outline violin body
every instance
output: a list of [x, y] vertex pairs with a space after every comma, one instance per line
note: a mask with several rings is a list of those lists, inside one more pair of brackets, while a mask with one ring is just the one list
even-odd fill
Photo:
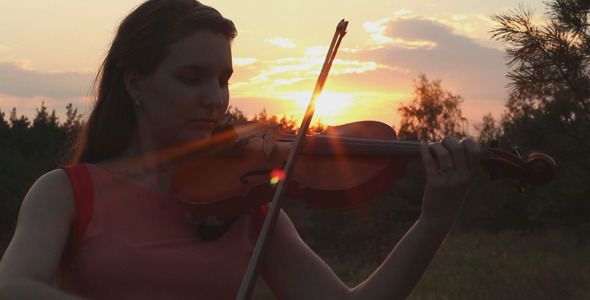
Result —
[[[322, 133], [307, 135], [299, 159], [286, 192], [288, 198], [305, 200], [307, 206], [332, 210], [354, 209], [368, 205], [385, 194], [393, 185], [396, 180], [405, 175], [407, 163], [420, 158], [419, 143], [414, 141], [398, 141], [394, 130], [386, 124], [375, 121], [362, 121], [336, 126], [332, 126]], [[295, 135], [282, 132], [279, 126], [252, 121], [231, 125], [218, 135], [224, 137], [207, 151], [198, 153], [181, 164], [175, 174], [173, 189], [176, 196], [186, 205], [187, 215], [195, 221], [213, 223], [225, 220], [246, 213], [263, 204], [270, 202], [275, 192], [273, 177], [280, 177], [293, 146]], [[483, 156], [481, 162], [482, 169], [496, 177], [500, 175], [518, 179], [519, 185], [547, 183], [555, 176], [555, 162], [547, 155], [537, 152], [530, 155], [526, 162], [518, 154], [496, 148], [482, 148]]]
[[[276, 184], [271, 183], [274, 173], [280, 173], [284, 167], [294, 142], [294, 135], [282, 132], [278, 125], [271, 125], [258, 122], [233, 124], [232, 130], [239, 132], [248, 132], [247, 138], [235, 133], [228, 149], [213, 151], [213, 154], [202, 155], [182, 163], [175, 175], [173, 188], [177, 197], [186, 203], [191, 215], [199, 221], [213, 222], [249, 212], [254, 208], [270, 201], [275, 191]], [[383, 155], [367, 156], [343, 146], [339, 141], [340, 137], [391, 140], [396, 140], [396, 134], [391, 127], [383, 123], [371, 121], [364, 121], [337, 126], [331, 126], [324, 133], [311, 135], [304, 145], [287, 192], [289, 198], [305, 200], [308, 208], [313, 207], [332, 210], [355, 209], [369, 204], [386, 193], [397, 179], [405, 175], [406, 163], [419, 157], [408, 157], [404, 159], [388, 157]], [[318, 140], [319, 135], [325, 139]]]

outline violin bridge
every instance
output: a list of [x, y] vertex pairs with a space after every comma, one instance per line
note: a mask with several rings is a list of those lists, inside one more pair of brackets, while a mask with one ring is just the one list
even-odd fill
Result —
[[272, 151], [277, 147], [278, 143], [277, 143], [274, 135], [272, 130], [270, 130], [263, 134], [262, 149], [263, 152], [267, 161], [269, 162]]

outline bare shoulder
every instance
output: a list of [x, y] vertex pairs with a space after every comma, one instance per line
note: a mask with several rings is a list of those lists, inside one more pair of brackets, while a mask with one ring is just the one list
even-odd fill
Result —
[[49, 283], [52, 279], [69, 236], [74, 216], [73, 190], [67, 174], [64, 170], [58, 169], [49, 172], [42, 176], [33, 184], [22, 203], [14, 236], [0, 263], [0, 278], [5, 280], [30, 279], [40, 280]]
[[[26, 218], [29, 213], [35, 215], [38, 213], [45, 215], [50, 214], [54, 217], [66, 218], [72, 220], [74, 216], [74, 198], [72, 186], [66, 172], [60, 168], [49, 172], [40, 177], [32, 186], [24, 198], [19, 219]], [[20, 222], [25, 220], [18, 220]]]

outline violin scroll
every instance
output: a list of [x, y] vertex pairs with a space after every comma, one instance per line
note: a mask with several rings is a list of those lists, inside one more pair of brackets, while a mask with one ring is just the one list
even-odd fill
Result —
[[495, 180], [502, 176], [506, 176], [518, 180], [517, 189], [519, 192], [523, 192], [526, 184], [542, 185], [548, 183], [555, 177], [556, 171], [556, 163], [551, 157], [541, 152], [536, 151], [531, 153], [525, 161], [523, 158], [519, 147], [514, 147], [511, 152], [494, 147], [482, 148], [483, 156], [482, 155], [481, 165], [484, 170], [490, 174], [490, 179]]
[[539, 152], [532, 152], [529, 156], [526, 163], [528, 182], [532, 184], [540, 185], [545, 184], [549, 182], [555, 177], [556, 171], [556, 164], [554, 160], [549, 156], [543, 153]]

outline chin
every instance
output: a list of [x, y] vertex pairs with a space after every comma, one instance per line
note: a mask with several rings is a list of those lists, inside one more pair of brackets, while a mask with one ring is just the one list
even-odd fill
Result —
[[211, 138], [212, 134], [213, 133], [209, 131], [207, 132], [194, 132], [185, 136], [180, 143], [185, 144], [197, 144], [205, 142]]

